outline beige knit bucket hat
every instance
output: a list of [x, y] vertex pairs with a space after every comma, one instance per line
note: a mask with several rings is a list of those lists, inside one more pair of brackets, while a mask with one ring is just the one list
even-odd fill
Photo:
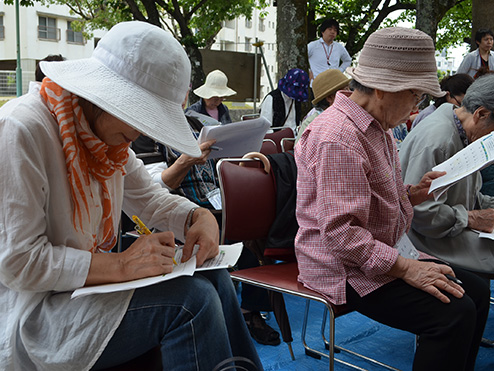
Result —
[[441, 90], [438, 82], [434, 43], [430, 36], [419, 30], [399, 27], [392, 27], [379, 30], [370, 35], [364, 45], [356, 68], [349, 67], [346, 72], [352, 76], [359, 83], [367, 87], [389, 92], [396, 92], [411, 89], [418, 90], [436, 97], [444, 96], [445, 92]]

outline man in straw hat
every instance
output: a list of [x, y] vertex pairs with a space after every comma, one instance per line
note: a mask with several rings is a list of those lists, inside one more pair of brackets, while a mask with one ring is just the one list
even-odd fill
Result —
[[434, 44], [429, 36], [418, 30], [402, 28], [387, 28], [374, 32], [364, 44], [357, 68], [347, 70], [353, 78], [350, 92], [337, 92], [334, 104], [315, 119], [303, 134], [294, 151], [298, 168], [297, 193], [297, 216], [300, 226], [295, 243], [301, 283], [327, 296], [335, 305], [344, 304], [377, 321], [419, 335], [419, 341], [413, 364], [413, 370], [473, 370], [489, 307], [489, 288], [487, 283], [476, 275], [461, 269], [453, 268], [426, 254], [417, 251], [406, 235], [413, 217], [413, 206], [427, 200], [431, 180], [445, 174], [438, 172], [427, 172], [416, 185], [403, 185], [395, 142], [389, 130], [404, 121], [423, 99], [424, 94], [443, 96], [437, 81]]
[[334, 102], [336, 92], [347, 88], [351, 80], [340, 71], [336, 69], [329, 69], [319, 74], [314, 80], [312, 84], [312, 90], [315, 98], [312, 100], [313, 108], [306, 116], [303, 120], [299, 128], [296, 143], [299, 140], [303, 132], [314, 119]]
[[[2, 324], [2, 345], [0, 349], [0, 363], [5, 370], [85, 370], [112, 367], [136, 357], [157, 346], [161, 347], [163, 370], [211, 370], [219, 363], [234, 356], [246, 357], [262, 368], [239, 308], [234, 288], [227, 270], [219, 270], [183, 277], [140, 288], [71, 299], [72, 291], [83, 286], [122, 282], [170, 273], [174, 266], [175, 238], [185, 242], [183, 261], [190, 259], [193, 246], [198, 244], [197, 265], [218, 254], [218, 230], [215, 218], [209, 212], [153, 183], [142, 163], [128, 147], [141, 133], [191, 156], [197, 156], [201, 153], [186, 121], [181, 105], [190, 81], [190, 63], [183, 48], [168, 32], [144, 22], [126, 22], [115, 25], [101, 40], [89, 59], [58, 62], [41, 62], [41, 68], [46, 76], [41, 84], [32, 85], [29, 93], [4, 105], [0, 110], [0, 144], [6, 151], [0, 166], [2, 207], [0, 211], [0, 288]], [[129, 215], [137, 214], [149, 227], [165, 231], [140, 237], [123, 253], [110, 253], [117, 239], [121, 209]]]
[[231, 96], [236, 94], [237, 92], [227, 86], [228, 82], [227, 76], [221, 70], [214, 70], [207, 75], [205, 83], [201, 86], [193, 91], [193, 92], [202, 99], [187, 108], [186, 112], [190, 111], [194, 111], [211, 117], [223, 124], [227, 124], [232, 122], [229, 112], [228, 107], [222, 103], [226, 97]]

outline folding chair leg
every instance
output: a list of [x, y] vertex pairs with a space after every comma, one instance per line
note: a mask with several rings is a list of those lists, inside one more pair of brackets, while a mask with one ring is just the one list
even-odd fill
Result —
[[343, 351], [354, 356], [372, 363], [392, 371], [401, 371], [398, 369], [371, 358], [347, 349], [339, 346], [335, 345], [335, 316], [333, 310], [329, 305], [325, 305], [325, 310], [323, 316], [323, 321], [321, 331], [324, 332], [326, 322], [328, 313], [329, 313], [329, 339], [325, 338], [324, 333], [322, 333], [326, 348], [329, 350], [329, 354], [319, 351], [308, 346], [305, 339], [310, 305], [310, 299], [307, 299], [302, 328], [301, 336], [303, 345], [304, 345], [306, 355], [319, 359], [322, 357], [329, 358], [329, 367], [330, 371], [334, 371], [334, 363], [335, 361], [357, 370], [364, 371], [368, 371], [365, 369], [360, 367], [336, 358], [335, 359], [334, 354]]

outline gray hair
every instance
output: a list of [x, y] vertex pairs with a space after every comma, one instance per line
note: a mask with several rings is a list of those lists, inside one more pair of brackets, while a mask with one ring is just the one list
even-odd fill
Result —
[[466, 93], [462, 102], [462, 106], [470, 113], [472, 114], [481, 106], [490, 111], [490, 121], [494, 123], [494, 74], [487, 74], [480, 77], [471, 84]]
[[371, 88], [364, 85], [354, 79], [352, 79], [349, 84], [350, 89], [353, 91], [355, 90], [367, 95], [373, 94], [375, 90], [374, 88]]

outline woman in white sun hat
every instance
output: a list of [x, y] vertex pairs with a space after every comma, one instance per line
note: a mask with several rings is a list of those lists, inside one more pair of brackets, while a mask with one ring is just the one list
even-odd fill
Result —
[[[200, 156], [200, 151], [185, 119], [181, 105], [190, 77], [190, 63], [182, 47], [168, 32], [144, 22], [125, 22], [114, 26], [101, 40], [90, 59], [44, 63], [40, 65], [46, 77], [41, 84], [33, 84], [28, 94], [9, 102], [0, 109], [0, 146], [6, 150], [0, 166], [0, 200], [0, 270], [1, 332], [0, 363], [4, 370], [85, 370], [111, 367], [136, 357], [157, 346], [161, 347], [163, 368], [169, 370], [211, 370], [219, 363], [233, 356], [247, 357], [262, 368], [239, 309], [234, 289], [226, 269], [176, 279], [137, 289], [70, 299], [72, 291], [83, 286], [126, 281], [169, 273], [172, 269], [176, 238], [185, 242], [184, 260], [190, 258], [193, 246], [198, 244], [197, 264], [218, 254], [218, 230], [216, 220], [209, 212], [153, 183], [142, 163], [128, 147], [141, 133], [191, 156]], [[137, 214], [150, 227], [165, 231], [138, 238], [130, 248], [121, 253], [109, 252], [116, 243], [121, 210], [130, 215]]]
[[201, 98], [200, 100], [188, 107], [186, 111], [193, 111], [210, 116], [222, 124], [232, 123], [227, 106], [222, 103], [226, 97], [231, 96], [236, 94], [237, 92], [227, 86], [228, 82], [227, 76], [221, 70], [214, 70], [207, 75], [205, 83], [201, 86], [192, 92]]

